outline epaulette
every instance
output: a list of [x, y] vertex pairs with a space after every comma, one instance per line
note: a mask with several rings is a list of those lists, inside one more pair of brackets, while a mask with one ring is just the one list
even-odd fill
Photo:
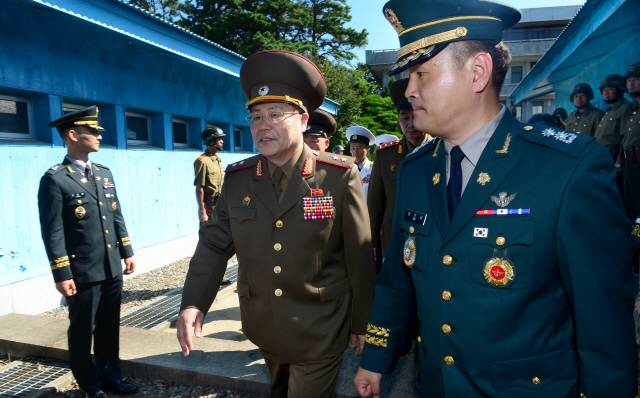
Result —
[[[259, 155], [256, 155], [234, 163], [228, 165], [225, 171], [227, 173], [244, 169], [256, 166], [259, 162]], [[261, 168], [265, 166], [266, 165], [261, 165]]]
[[100, 169], [104, 169], [109, 170], [109, 168], [103, 165], [93, 162], [91, 163], [96, 167]]
[[594, 138], [583, 135], [564, 131], [560, 129], [538, 125], [529, 125], [522, 123], [519, 132], [526, 140], [543, 146], [551, 148], [574, 157], [578, 157], [584, 146], [588, 144]]
[[410, 161], [420, 156], [420, 155], [429, 151], [435, 146], [435, 151], [438, 151], [440, 144], [443, 139], [441, 138], [432, 138], [432, 139], [424, 142], [424, 143], [417, 147], [410, 153], [406, 156], [404, 162]]
[[397, 140], [389, 141], [381, 144], [377, 147], [377, 151], [394, 146], [399, 145], [400, 141], [398, 138]]
[[56, 174], [57, 173], [65, 169], [65, 166], [62, 164], [56, 164], [45, 172], [45, 174], [50, 175]]
[[324, 152], [318, 152], [316, 160], [317, 161], [349, 169], [351, 168], [355, 161], [355, 157]]
[[203, 154], [198, 157], [197, 159], [199, 160], [207, 157], [206, 154], [203, 153]]

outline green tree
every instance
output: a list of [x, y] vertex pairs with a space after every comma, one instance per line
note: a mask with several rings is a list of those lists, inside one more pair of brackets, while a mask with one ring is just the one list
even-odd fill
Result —
[[152, 14], [169, 22], [174, 22], [181, 17], [181, 12], [183, 8], [183, 4], [181, 4], [180, 0], [129, 0], [129, 4], [137, 6], [144, 10], [149, 12]]
[[390, 97], [383, 97], [376, 95], [369, 95], [362, 100], [362, 110], [360, 120], [360, 124], [370, 130], [373, 134], [377, 136], [381, 134], [392, 134], [398, 136], [397, 125], [398, 118], [396, 108]]

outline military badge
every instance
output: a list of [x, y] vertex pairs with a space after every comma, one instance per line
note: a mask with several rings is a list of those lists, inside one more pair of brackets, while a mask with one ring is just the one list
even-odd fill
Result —
[[69, 195], [69, 199], [77, 199], [84, 198], [85, 196], [85, 192], [79, 192], [81, 193], [76, 193]]
[[264, 95], [268, 94], [269, 91], [269, 87], [265, 85], [261, 87], [260, 87], [258, 92], [260, 96], [264, 96]]
[[472, 236], [476, 237], [487, 238], [488, 236], [488, 228], [474, 228], [474, 235]]
[[533, 126], [525, 126], [524, 129], [525, 131], [529, 131], [533, 130]]
[[331, 196], [313, 197], [303, 197], [303, 202], [304, 220], [329, 219], [335, 218], [333, 200]]
[[401, 154], [403, 153], [402, 145], [399, 145], [398, 148], [398, 152], [396, 153]]
[[251, 199], [251, 195], [248, 194], [244, 196], [243, 201], [243, 206], [248, 206], [250, 203]]
[[113, 211], [114, 209], [114, 212], [117, 208], [117, 204], [114, 200], [111, 205]]
[[323, 190], [321, 189], [312, 189], [311, 192], [311, 196], [313, 197], [324, 196]]
[[256, 169], [256, 175], [257, 177], [261, 177], [263, 175], [262, 160], [259, 160]]
[[484, 186], [486, 183], [490, 182], [490, 177], [488, 173], [480, 173], [478, 178], [477, 181], [480, 185]]
[[403, 251], [403, 260], [406, 266], [410, 268], [414, 265], [416, 258], [417, 253], [415, 240], [413, 236], [411, 236], [405, 241]]
[[435, 173], [435, 174], [432, 179], [433, 180], [433, 184], [435, 185], [439, 183], [440, 179], [440, 173]]
[[101, 179], [101, 177], [97, 176], [94, 178], [98, 181], [102, 180]]
[[418, 223], [424, 226], [427, 219], [427, 215], [423, 213], [407, 209], [405, 213], [404, 218], [406, 220], [414, 223]]
[[396, 165], [392, 163], [390, 166], [391, 170], [391, 171], [395, 171], [396, 167]]
[[508, 285], [515, 279], [515, 267], [508, 259], [496, 257], [494, 257], [485, 262], [483, 273], [484, 278], [487, 282], [496, 287], [503, 287]]
[[103, 185], [103, 189], [115, 188], [114, 184], [111, 182], [105, 182]]
[[59, 167], [59, 165], [56, 165], [51, 168], [53, 170], [57, 170]]
[[88, 182], [87, 178], [81, 178], [81, 182], [83, 183], [87, 183]]
[[503, 154], [504, 154], [508, 153], [508, 149], [510, 144], [511, 139], [511, 135], [509, 134], [507, 134], [503, 147], [501, 150], [497, 150], [496, 153]]
[[404, 29], [401, 23], [393, 10], [387, 8], [384, 11], [385, 16], [387, 19], [391, 24], [398, 34], [403, 33]]
[[109, 182], [108, 181], [108, 177], [105, 177], [104, 180], [105, 183]]
[[78, 219], [82, 219], [86, 214], [86, 211], [84, 207], [80, 206], [78, 206], [75, 210], [75, 214]]
[[541, 133], [545, 137], [552, 137], [559, 141], [564, 142], [562, 143], [570, 144], [577, 138], [576, 134], [569, 133], [562, 131], [556, 131], [551, 128], [547, 128]]
[[517, 192], [509, 196], [508, 197], [506, 192], [500, 192], [498, 196], [498, 197], [491, 195], [490, 197], [492, 201], [496, 203], [499, 207], [503, 208], [509, 205], [514, 199], [517, 194]]
[[313, 174], [313, 157], [309, 157], [305, 160], [303, 168], [302, 175], [305, 176]]

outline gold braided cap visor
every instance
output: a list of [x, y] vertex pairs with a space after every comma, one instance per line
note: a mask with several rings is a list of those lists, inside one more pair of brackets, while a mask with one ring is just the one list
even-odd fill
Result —
[[256, 103], [263, 102], [285, 102], [290, 103], [299, 107], [306, 110], [304, 106], [302, 101], [294, 98], [287, 95], [282, 96], [274, 95], [262, 95], [264, 96], [259, 96], [251, 100], [246, 103], [246, 107], [247, 109], [252, 105]]
[[492, 20], [502, 22], [502, 20], [498, 18], [494, 17], [484, 16], [464, 16], [460, 17], [455, 17], [443, 19], [422, 24], [406, 29], [399, 33], [399, 37], [405, 34], [414, 30], [429, 26], [447, 22], [463, 20], [475, 20], [479, 19]]

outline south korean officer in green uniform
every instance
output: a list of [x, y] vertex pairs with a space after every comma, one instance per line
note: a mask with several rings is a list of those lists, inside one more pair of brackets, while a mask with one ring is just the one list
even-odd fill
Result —
[[[49, 127], [56, 127], [67, 147], [67, 154], [63, 162], [50, 168], [41, 179], [38, 194], [38, 201], [42, 236], [57, 290], [65, 297], [69, 308], [70, 325], [68, 330], [69, 364], [75, 378], [87, 397], [106, 397], [104, 390], [122, 395], [135, 394], [140, 388], [122, 380], [119, 357], [119, 332], [121, 295], [123, 282], [121, 258], [125, 264], [124, 274], [132, 274], [135, 269], [132, 246], [120, 208], [120, 202], [111, 171], [105, 166], [89, 161], [89, 154], [99, 150], [102, 128], [98, 123], [98, 108], [94, 106], [66, 115], [49, 123]], [[91, 356], [92, 335], [95, 360], [94, 366]]]
[[570, 96], [570, 101], [573, 102], [577, 109], [569, 115], [566, 121], [565, 126], [566, 131], [577, 133], [593, 137], [598, 126], [604, 115], [603, 111], [591, 105], [590, 102], [594, 97], [592, 87], [585, 83], [580, 83], [575, 86]]
[[626, 253], [630, 225], [614, 183], [615, 171], [608, 150], [591, 138], [546, 126], [520, 123], [497, 100], [510, 60], [509, 50], [501, 41], [503, 32], [517, 23], [521, 15], [519, 10], [494, 1], [394, 0], [385, 3], [384, 13], [400, 35], [399, 59], [389, 73], [409, 70], [410, 81], [405, 95], [412, 103], [416, 128], [439, 137], [406, 157], [398, 173], [398, 191], [391, 240], [376, 287], [364, 352], [355, 382], [361, 396], [380, 396], [380, 379], [393, 370], [416, 307], [420, 318], [420, 382], [423, 397], [491, 397], [495, 398], [562, 397], [636, 397], [637, 387], [637, 358], [632, 311], [633, 299]]

